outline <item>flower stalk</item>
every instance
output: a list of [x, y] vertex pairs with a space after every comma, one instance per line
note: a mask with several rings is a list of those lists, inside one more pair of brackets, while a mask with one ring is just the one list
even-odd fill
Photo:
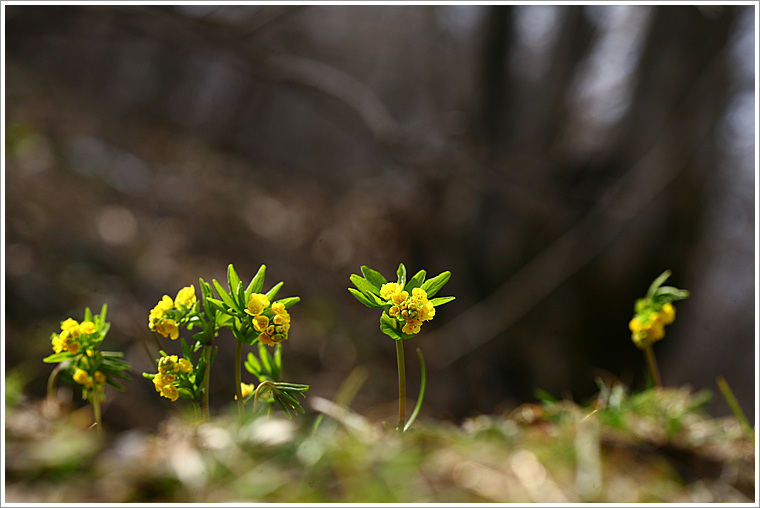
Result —
[[397, 339], [396, 344], [399, 390], [399, 417], [398, 430], [403, 432], [406, 421], [406, 390], [405, 367], [404, 358], [403, 341]]
[[355, 288], [348, 288], [349, 292], [361, 303], [370, 308], [381, 310], [380, 323], [380, 331], [396, 341], [396, 350], [399, 386], [399, 431], [406, 431], [418, 413], [423, 400], [426, 377], [422, 355], [418, 348], [421, 366], [421, 385], [420, 394], [412, 417], [407, 423], [406, 416], [406, 382], [403, 347], [403, 340], [413, 337], [419, 333], [423, 324], [433, 319], [436, 314], [436, 307], [454, 300], [454, 296], [433, 298], [435, 294], [448, 282], [451, 274], [446, 271], [426, 281], [426, 270], [421, 270], [407, 280], [406, 266], [402, 262], [397, 269], [397, 282], [390, 282], [380, 273], [366, 266], [361, 267], [362, 276], [354, 274], [349, 277]]

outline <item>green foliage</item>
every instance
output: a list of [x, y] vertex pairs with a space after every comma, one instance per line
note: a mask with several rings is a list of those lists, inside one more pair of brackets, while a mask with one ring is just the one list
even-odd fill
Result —
[[[62, 417], [45, 428], [45, 417], [24, 405], [6, 414], [6, 501], [38, 503], [255, 503], [454, 503], [466, 505], [488, 503], [730, 503], [752, 503], [755, 495], [754, 445], [734, 418], [711, 418], [702, 411], [706, 395], [683, 389], [648, 390], [632, 394], [622, 385], [603, 387], [598, 397], [583, 405], [561, 400], [520, 406], [504, 414], [475, 416], [458, 423], [422, 420], [406, 433], [388, 431], [340, 405], [341, 411], [325, 411], [325, 421], [314, 431], [313, 413], [290, 421], [276, 413], [267, 419], [252, 415], [242, 420], [232, 412], [221, 413], [204, 425], [174, 417], [153, 433], [133, 432], [113, 436], [113, 441], [96, 440], [94, 434], [77, 427], [75, 418]], [[113, 453], [129, 444], [128, 453]]]

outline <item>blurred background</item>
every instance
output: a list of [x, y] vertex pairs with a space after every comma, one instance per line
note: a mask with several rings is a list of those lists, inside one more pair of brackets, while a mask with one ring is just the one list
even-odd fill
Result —
[[[158, 396], [141, 372], [154, 372], [159, 347], [176, 354], [180, 346], [147, 330], [148, 312], [160, 298], [202, 278], [224, 280], [229, 262], [248, 281], [262, 263], [267, 265], [266, 289], [284, 280], [281, 296], [301, 296], [283, 354], [286, 381], [311, 384], [309, 395], [331, 398], [352, 370], [360, 366], [370, 375], [351, 407], [372, 418], [393, 421], [398, 390], [393, 342], [378, 330], [378, 313], [365, 308], [348, 293], [349, 276], [365, 264], [391, 277], [400, 261], [411, 271], [453, 272], [441, 295], [455, 295], [406, 347], [409, 398], [415, 398], [420, 376], [414, 348], [421, 347], [429, 366], [428, 393], [421, 417], [456, 420], [481, 413], [498, 413], [535, 400], [535, 388], [582, 402], [598, 392], [597, 378], [644, 388], [646, 366], [627, 329], [635, 301], [662, 270], [673, 269], [669, 284], [691, 290], [692, 297], [678, 304], [678, 318], [655, 349], [665, 384], [713, 390], [712, 415], [730, 414], [714, 382], [724, 375], [752, 421], [755, 415], [755, 6], [554, 6], [550, 5], [312, 6], [60, 6], [4, 6], [5, 10], [5, 374], [21, 378], [28, 397], [43, 398], [51, 365], [41, 363], [62, 320], [108, 304], [112, 328], [102, 349], [124, 351], [134, 370], [126, 392], [109, 391], [103, 418], [108, 429], [152, 428], [178, 406]], [[218, 411], [232, 403], [234, 337], [223, 331], [212, 375], [212, 407]]]

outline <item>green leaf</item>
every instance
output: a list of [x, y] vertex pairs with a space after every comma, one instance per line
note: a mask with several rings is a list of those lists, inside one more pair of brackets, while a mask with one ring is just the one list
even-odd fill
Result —
[[448, 281], [451, 275], [450, 271], [446, 271], [433, 278], [428, 280], [422, 285], [422, 289], [426, 292], [429, 299], [435, 295]]
[[236, 293], [239, 285], [242, 284], [241, 280], [239, 277], [232, 264], [228, 264], [227, 277], [228, 287], [231, 294]]
[[671, 286], [663, 286], [654, 291], [654, 299], [659, 301], [668, 302], [685, 299], [689, 297], [690, 294], [688, 290], [684, 290]]
[[101, 309], [101, 312], [99, 316], [101, 320], [101, 322], [105, 323], [106, 319], [107, 311], [107, 305], [108, 304], [104, 303]]
[[395, 340], [400, 340], [404, 338], [400, 330], [400, 326], [396, 319], [383, 312], [380, 318], [380, 330], [385, 334]]
[[211, 286], [207, 283], [201, 278], [199, 278], [199, 284], [201, 288], [201, 293], [204, 300], [208, 298], [213, 296], [212, 289], [211, 291]]
[[271, 302], [277, 294], [283, 285], [284, 283], [281, 281], [273, 287], [270, 291], [266, 293], [266, 296], [269, 300]]
[[300, 297], [295, 296], [297, 297], [290, 297], [278, 300], [278, 302], [282, 303], [286, 309], [290, 307], [299, 302], [300, 302]]
[[207, 300], [207, 304], [211, 307], [217, 311], [222, 313], [227, 316], [228, 312], [228, 309], [222, 301], [209, 297]]
[[180, 341], [183, 354], [184, 358], [191, 360], [192, 358], [192, 353], [190, 348], [187, 342], [184, 337], [180, 337]]
[[282, 351], [281, 344], [276, 344], [273, 359], [273, 376], [275, 380], [279, 381], [281, 379], [282, 363]]
[[357, 289], [352, 288], [348, 288], [348, 291], [358, 300], [363, 304], [371, 309], [375, 309], [378, 307], [374, 303], [370, 302], [368, 298], [362, 292]]
[[65, 351], [64, 352], [56, 353], [48, 356], [43, 359], [43, 363], [58, 363], [72, 358], [76, 356], [69, 352]]
[[652, 298], [656, 290], [669, 278], [672, 273], [671, 270], [666, 270], [656, 278], [652, 283], [649, 288], [647, 292], [647, 297]]
[[234, 323], [235, 318], [228, 314], [224, 313], [220, 313], [217, 318], [216, 323], [218, 327], [232, 327]]
[[429, 300], [433, 305], [434, 307], [437, 306], [447, 303], [455, 299], [455, 297], [453, 296], [450, 296], [446, 297], [439, 297]]
[[352, 274], [350, 277], [351, 282], [362, 292], [368, 295], [373, 295], [380, 296], [379, 288], [376, 287], [366, 279], [355, 274]]
[[410, 279], [404, 287], [404, 291], [405, 290], [411, 293], [412, 289], [416, 287], [420, 287], [425, 279], [426, 274], [426, 270], [420, 270]]
[[261, 365], [259, 361], [250, 351], [247, 356], [246, 362], [244, 362], [244, 366], [248, 372], [252, 374], [258, 378], [261, 373]]
[[106, 379], [107, 384], [109, 384], [113, 386], [118, 390], [123, 392], [125, 389], [122, 385], [113, 380], [110, 377]]
[[236, 306], [234, 301], [231, 296], [221, 285], [216, 279], [213, 279], [212, 282], [217, 291], [217, 293], [221, 299], [228, 307], [232, 309], [239, 310]]
[[361, 271], [364, 276], [364, 278], [368, 281], [379, 290], [383, 284], [387, 283], [385, 277], [378, 272], [366, 266], [362, 266]]
[[398, 284], [403, 287], [405, 286], [406, 282], [406, 268], [404, 264], [402, 263], [401, 262], [397, 270]]
[[265, 276], [266, 266], [262, 264], [256, 274], [252, 279], [245, 291], [245, 295], [246, 303], [247, 305], [247, 300], [251, 294], [256, 293], [261, 293]]
[[263, 372], [267, 374], [269, 378], [272, 377], [272, 371], [273, 371], [271, 363], [271, 359], [268, 351], [265, 345], [259, 342], [259, 357], [263, 368]]
[[88, 306], [85, 309], [83, 322], [94, 322], [92, 313]]
[[381, 308], [383, 307], [378, 305], [370, 301], [368, 297], [365, 294], [354, 288], [348, 288], [349, 292], [358, 300], [363, 304], [368, 307], [374, 309]]

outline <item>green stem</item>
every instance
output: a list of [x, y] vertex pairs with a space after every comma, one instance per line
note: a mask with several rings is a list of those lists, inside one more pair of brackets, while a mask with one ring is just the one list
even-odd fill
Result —
[[95, 424], [99, 435], [102, 435], [101, 406], [100, 408], [100, 397], [98, 393], [92, 393], [92, 402], [95, 420]]
[[235, 386], [237, 403], [239, 414], [242, 417], [244, 414], [244, 405], [242, 393], [241, 380], [241, 366], [242, 346], [242, 342], [238, 340], [236, 345], [235, 356]]
[[54, 394], [57, 379], [59, 375], [61, 368], [61, 364], [59, 363], [50, 374], [47, 387], [47, 393], [48, 401], [52, 401], [55, 396], [55, 392]]
[[272, 383], [268, 381], [264, 381], [259, 384], [254, 393], [253, 406], [253, 410], [255, 414], [255, 412], [257, 407], [257, 403], [260, 391], [263, 387], [272, 385]]
[[644, 349], [645, 356], [652, 378], [654, 383], [657, 388], [661, 388], [662, 386], [661, 380], [655, 356], [651, 345], [647, 345]]
[[202, 411], [204, 419], [208, 421], [210, 420], [209, 400], [210, 374], [211, 366], [210, 358], [211, 360], [211, 351], [212, 345], [210, 343], [204, 346], [204, 354], [206, 358], [206, 369], [203, 383], [204, 383], [202, 403]]
[[754, 441], [754, 431], [731, 389], [726, 380], [723, 376], [718, 376], [716, 382], [721, 392], [736, 418], [749, 437]]
[[405, 373], [404, 356], [402, 339], [401, 339], [395, 341], [396, 343], [397, 363], [398, 367], [399, 391], [399, 419], [398, 430], [403, 432], [406, 419], [406, 390]]
[[416, 348], [420, 363], [421, 375], [421, 380], [419, 396], [412, 414], [404, 427], [404, 431], [409, 429], [417, 417], [421, 408], [425, 393], [426, 387], [426, 367], [422, 353], [420, 348]]

